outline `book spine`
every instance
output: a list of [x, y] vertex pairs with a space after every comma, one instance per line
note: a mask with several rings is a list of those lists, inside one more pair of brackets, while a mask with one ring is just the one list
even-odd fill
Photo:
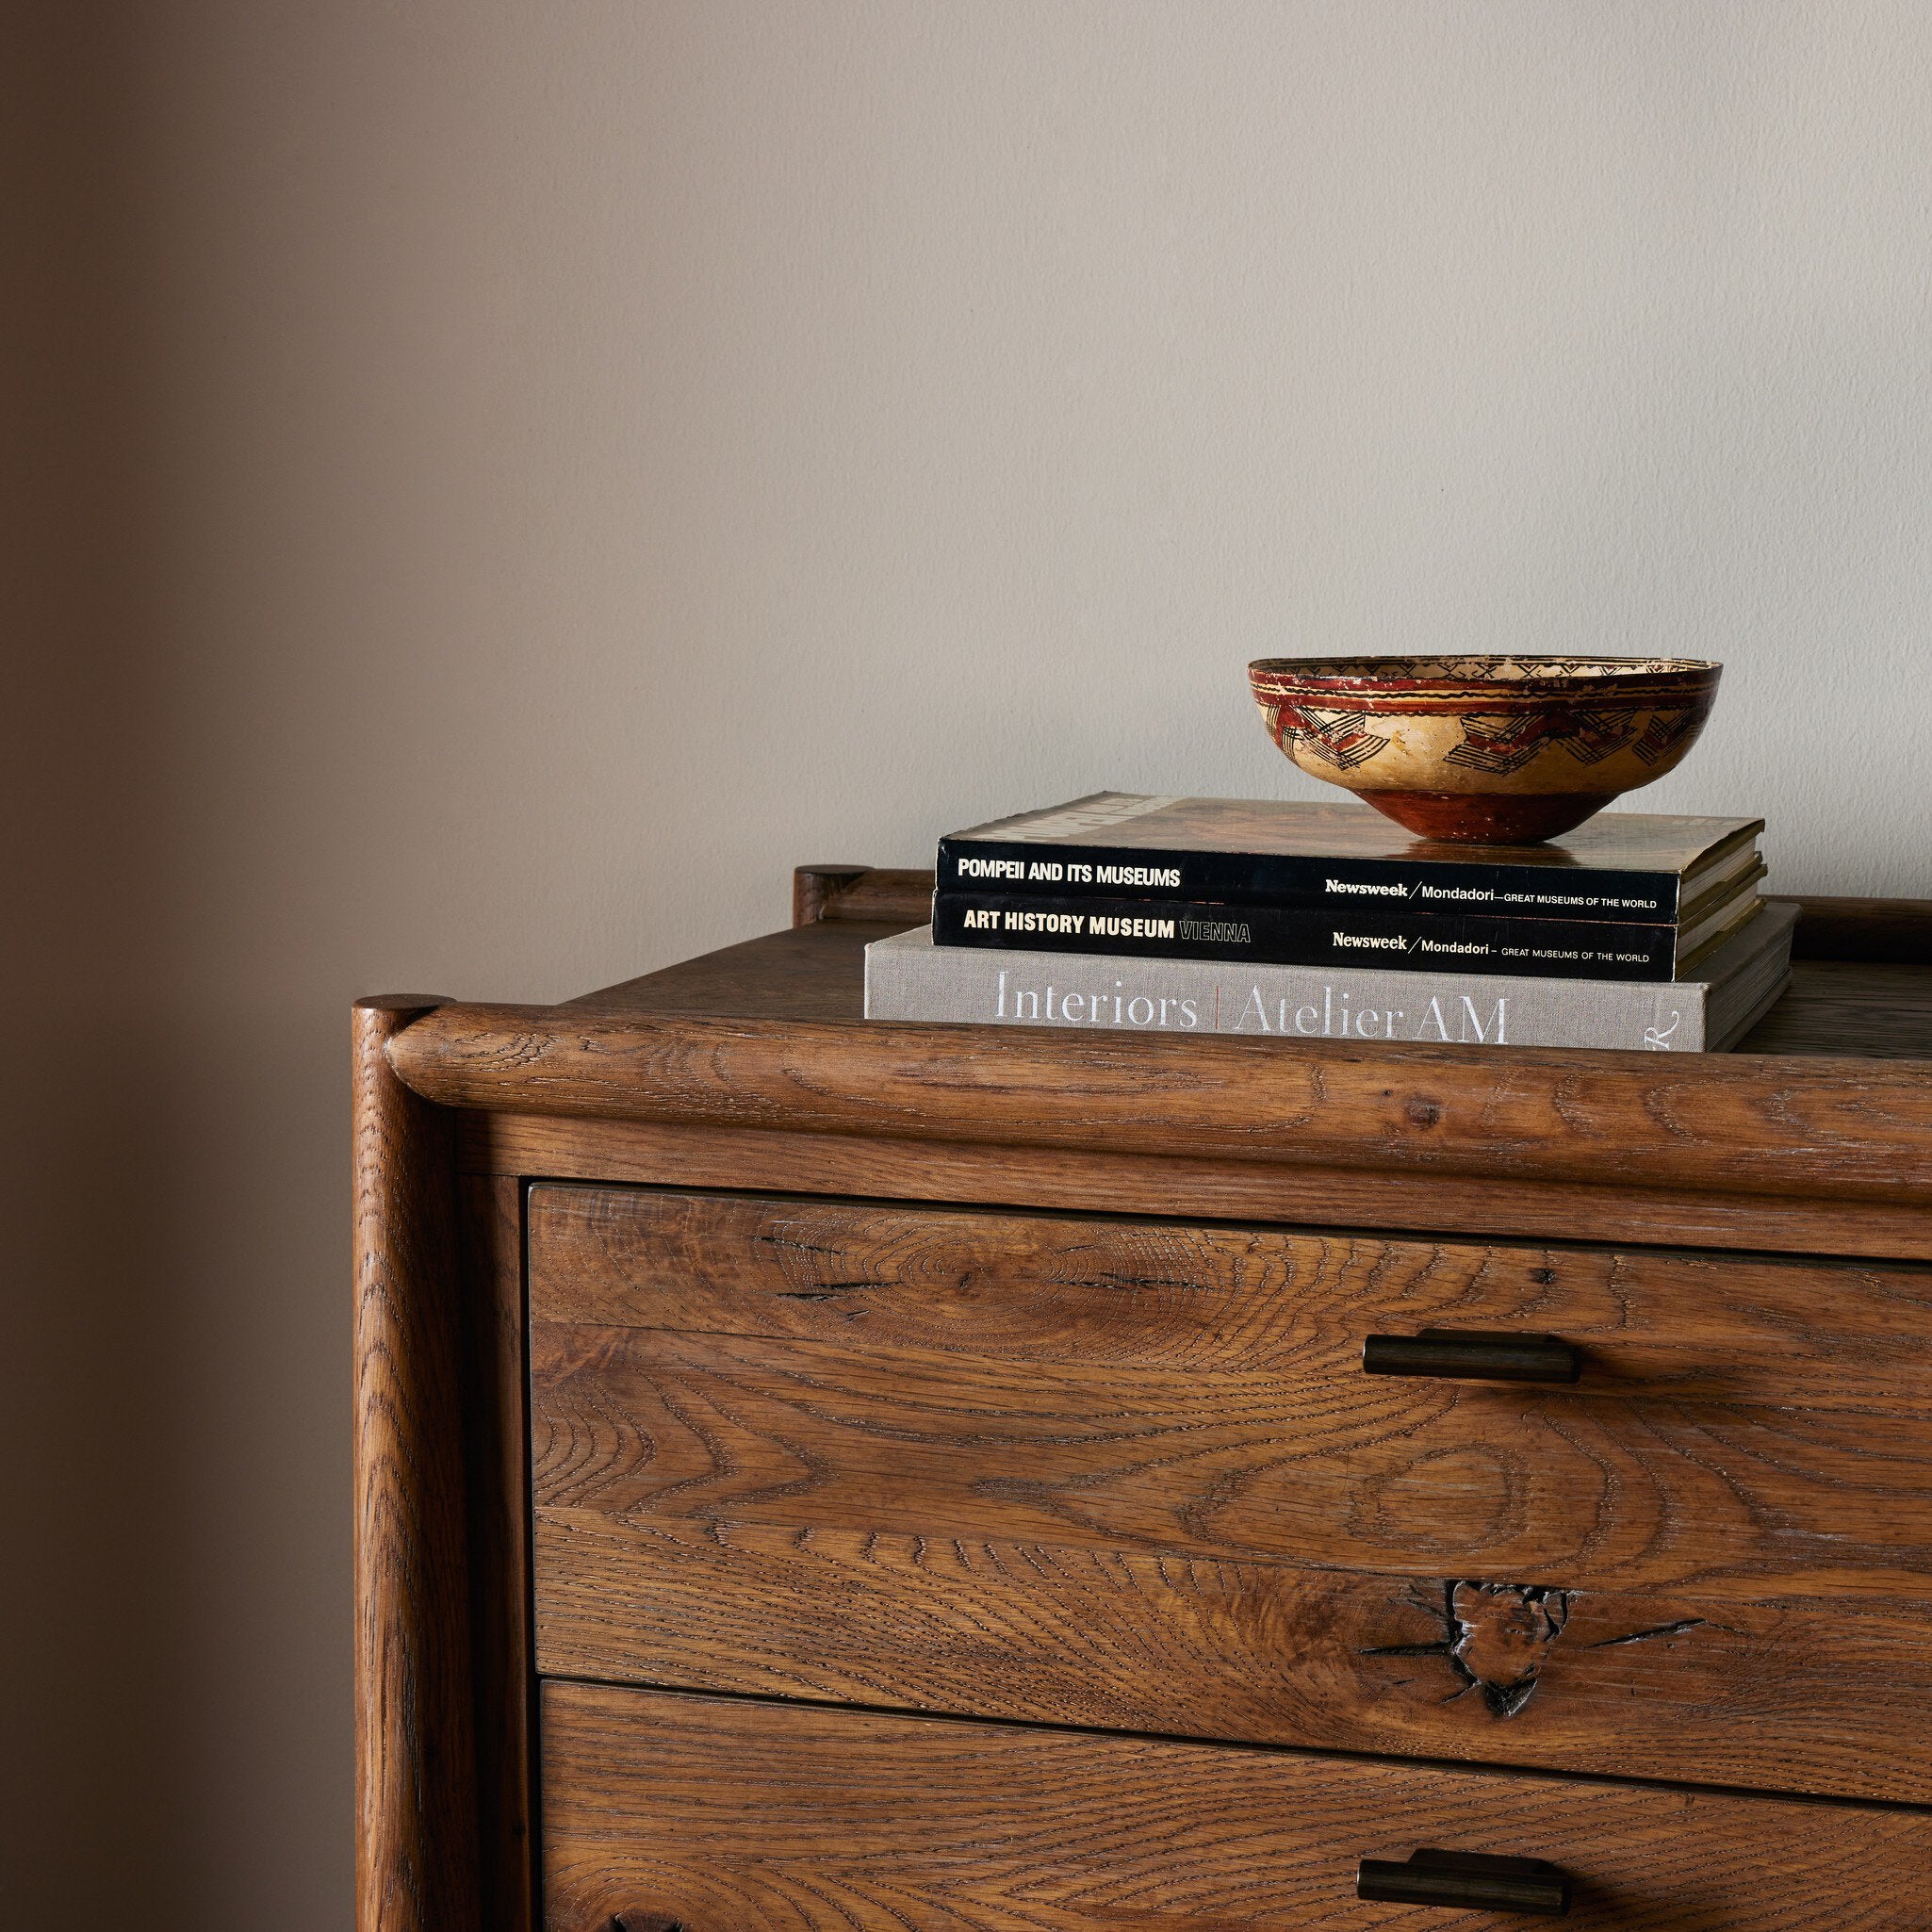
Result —
[[939, 945], [964, 948], [1008, 948], [1335, 968], [1371, 964], [1399, 970], [1447, 970], [1482, 975], [1504, 974], [1600, 980], [1663, 981], [1676, 976], [1676, 927], [1666, 925], [1611, 925], [1351, 908], [1346, 910], [1256, 905], [1200, 904], [1170, 899], [1083, 899], [950, 892], [935, 896], [933, 931]]
[[1209, 962], [1092, 955], [1080, 958], [1037, 951], [989, 951], [931, 945], [911, 935], [872, 943], [865, 956], [865, 1015], [869, 1019], [1283, 1038], [1372, 1040], [1389, 1042], [1699, 1052], [1706, 1043], [1706, 988], [1700, 983], [1660, 987], [1372, 970], [1328, 972], [1266, 965], [1234, 968]]
[[1680, 881], [1676, 874], [1557, 866], [1495, 865], [1473, 860], [1351, 860], [944, 838], [939, 843], [936, 875], [939, 891], [987, 890], [1070, 897], [1158, 897], [1330, 908], [1375, 905], [1415, 911], [1477, 911], [1544, 918], [1669, 924], [1678, 916]]

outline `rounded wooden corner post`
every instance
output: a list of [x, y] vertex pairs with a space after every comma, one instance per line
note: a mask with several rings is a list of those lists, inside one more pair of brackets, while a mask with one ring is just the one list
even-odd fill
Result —
[[410, 1092], [390, 1068], [385, 1046], [409, 1022], [444, 1002], [418, 996], [361, 1000], [353, 1009], [353, 1233], [356, 1932], [473, 1932], [479, 1913], [455, 1245], [454, 1140], [449, 1114]]

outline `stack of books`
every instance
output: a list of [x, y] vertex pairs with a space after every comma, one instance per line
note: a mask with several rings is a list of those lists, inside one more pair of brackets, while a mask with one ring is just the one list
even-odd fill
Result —
[[1760, 821], [1606, 812], [1546, 845], [1469, 847], [1418, 841], [1365, 806], [1169, 797], [1105, 793], [950, 835], [940, 842], [932, 926], [872, 943], [865, 958], [868, 1018], [1469, 1044], [1714, 1051], [1733, 1046], [1785, 990], [1795, 911], [1761, 900]]

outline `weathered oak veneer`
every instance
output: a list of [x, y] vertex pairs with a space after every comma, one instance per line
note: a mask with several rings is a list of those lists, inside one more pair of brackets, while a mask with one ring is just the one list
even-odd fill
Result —
[[[930, 875], [817, 866], [796, 876], [794, 929], [551, 1008], [391, 998], [356, 1008], [358, 1908], [361, 1932], [822, 1932], [915, 1927], [1095, 1932], [1521, 1924], [1564, 1895], [1579, 1924], [1655, 1928], [1928, 1927], [1932, 1910], [1932, 906], [1807, 901], [1794, 989], [1734, 1056], [1701, 1057], [874, 1025], [859, 1018], [863, 942], [921, 920]], [[1426, 1849], [1531, 1864], [1407, 1862]]]

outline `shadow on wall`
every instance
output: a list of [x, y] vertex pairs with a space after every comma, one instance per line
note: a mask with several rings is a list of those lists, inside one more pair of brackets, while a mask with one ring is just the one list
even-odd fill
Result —
[[6, 389], [0, 565], [5, 583], [10, 1053], [0, 1105], [6, 1137], [4, 1483], [8, 1559], [1, 1637], [8, 1662], [0, 1858], [9, 1924], [95, 1924], [89, 1899], [158, 1927], [193, 1924], [191, 1765], [198, 1726], [184, 1677], [188, 1568], [205, 1533], [187, 1509], [185, 1352], [198, 1345], [166, 1289], [178, 1241], [168, 1175], [183, 1137], [173, 1115], [183, 1045], [173, 1015], [164, 713], [150, 648], [160, 592], [150, 540], [157, 516], [132, 221], [140, 188], [127, 139], [128, 74], [115, 8], [11, 8], [0, 31], [0, 194], [9, 248], [0, 281], [0, 382]]

